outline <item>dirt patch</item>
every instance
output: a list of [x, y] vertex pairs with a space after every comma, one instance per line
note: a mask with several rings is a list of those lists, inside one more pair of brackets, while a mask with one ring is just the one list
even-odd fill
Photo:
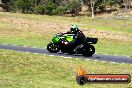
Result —
[[117, 33], [110, 31], [98, 30], [94, 29], [90, 29], [88, 30], [83, 30], [83, 32], [85, 35], [93, 37], [93, 36], [96, 37], [103, 39], [113, 39], [127, 41], [132, 41], [132, 35], [128, 34], [130, 35], [123, 33]]
[[[5, 29], [0, 30], [0, 34], [6, 35], [7, 34], [13, 35], [14, 34], [17, 36], [23, 35], [23, 33], [39, 34], [43, 34], [41, 35], [45, 34], [48, 35], [46, 34], [51, 34], [59, 32], [69, 31], [68, 30], [70, 27], [71, 26], [67, 24], [63, 24], [51, 22], [37, 21], [33, 20], [29, 20], [20, 18], [12, 17], [7, 17], [9, 18], [5, 17], [7, 18], [3, 18], [2, 17], [1, 22], [5, 22], [4, 23], [14, 26], [12, 28], [14, 29], [10, 30], [3, 30]], [[7, 29], [10, 29], [8, 26]]]
[[45, 21], [40, 21], [30, 20], [26, 19], [28, 20], [20, 18], [11, 17], [9, 18], [2, 18], [1, 21], [3, 21], [9, 24], [12, 24], [18, 27], [18, 29], [24, 28], [30, 30], [30, 28], [33, 28], [39, 30], [39, 29], [43, 30], [41, 29], [46, 30], [48, 29], [49, 30], [55, 29], [59, 29], [63, 30], [67, 29], [68, 26], [68, 28], [71, 27], [67, 24], [63, 24], [50, 22], [45, 22], [47, 21], [43, 22]]
[[[66, 24], [54, 22], [38, 21], [25, 19], [13, 17], [8, 17], [10, 18], [5, 17], [7, 18], [2, 18], [1, 21], [6, 22], [4, 23], [10, 24], [14, 26], [22, 33], [26, 32], [27, 33], [42, 34], [43, 36], [43, 34], [47, 35], [50, 34], [54, 34], [58, 32], [65, 32], [69, 30], [71, 25], [72, 24]], [[114, 39], [126, 41], [132, 41], [132, 35], [128, 35], [124, 33], [119, 33], [115, 32], [117, 33], [110, 31], [99, 30], [93, 29], [87, 29], [83, 30], [83, 31], [86, 36], [88, 36], [101, 38], [110, 39]], [[5, 31], [5, 32], [0, 31], [1, 32], [0, 34], [4, 32], [5, 34], [7, 32], [9, 34], [13, 32], [9, 31], [10, 32]], [[15, 32], [14, 30], [13, 33]], [[18, 32], [17, 30], [16, 32]], [[22, 32], [23, 31], [25, 32]]]

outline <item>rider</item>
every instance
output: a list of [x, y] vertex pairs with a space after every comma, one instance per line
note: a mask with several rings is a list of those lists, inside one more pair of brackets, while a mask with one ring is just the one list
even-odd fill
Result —
[[[71, 48], [75, 48], [77, 50], [79, 47], [77, 47], [85, 41], [85, 36], [80, 29], [80, 31], [77, 25], [73, 25], [71, 26], [70, 31], [67, 32], [63, 34], [74, 34], [74, 36], [73, 36], [73, 41], [72, 42], [70, 42], [68, 44]], [[75, 47], [76, 47], [76, 48]]]

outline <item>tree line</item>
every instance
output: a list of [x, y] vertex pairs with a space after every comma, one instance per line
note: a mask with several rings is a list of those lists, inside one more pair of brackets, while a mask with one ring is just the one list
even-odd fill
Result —
[[131, 9], [131, 0], [2, 0], [2, 4], [3, 2], [6, 8], [5, 9], [6, 11], [15, 12], [19, 12], [29, 14], [29, 13], [42, 14], [54, 15], [57, 14], [61, 15], [66, 14], [72, 14], [70, 15], [74, 16], [78, 15], [81, 10], [82, 6], [84, 6], [84, 5], [88, 7], [88, 10], [87, 11], [91, 12], [93, 18], [94, 16], [94, 14], [99, 12], [103, 12], [107, 11], [107, 8], [109, 8], [109, 10], [117, 10], [124, 7], [127, 11], [127, 9]]

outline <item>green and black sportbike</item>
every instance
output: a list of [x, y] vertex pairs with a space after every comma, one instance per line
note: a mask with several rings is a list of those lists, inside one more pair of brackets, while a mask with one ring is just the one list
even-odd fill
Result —
[[[79, 45], [75, 47], [71, 47], [67, 45], [69, 44], [66, 43], [71, 42], [74, 40], [73, 36], [75, 35], [73, 34], [67, 34], [59, 33], [57, 34], [52, 38], [52, 42], [50, 42], [47, 46], [47, 50], [52, 53], [56, 53], [60, 51], [64, 53], [75, 54], [82, 54], [83, 56], [90, 57], [95, 53], [95, 49], [93, 45], [91, 44], [96, 44], [98, 40], [98, 38], [92, 38], [86, 37], [85, 39], [85, 43]], [[77, 47], [80, 49], [77, 49], [77, 52], [75, 48]]]

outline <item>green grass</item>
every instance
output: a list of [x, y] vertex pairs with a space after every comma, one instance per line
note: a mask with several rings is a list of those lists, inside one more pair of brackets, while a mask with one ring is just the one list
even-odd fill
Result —
[[[126, 84], [87, 84], [83, 86], [81, 86], [77, 84], [75, 79], [76, 75], [76, 71], [79, 66], [83, 66], [87, 69], [87, 73], [92, 74], [98, 73], [105, 74], [128, 74], [132, 75], [132, 65], [128, 64], [115, 64], [99, 62], [96, 62], [92, 60], [88, 61], [83, 60], [76, 58], [68, 58], [68, 59], [55, 56], [56, 57], [52, 57], [45, 55], [40, 54], [38, 55], [30, 53], [19, 53], [14, 51], [4, 50], [0, 50], [0, 87], [3, 88], [46, 88], [44, 87], [51, 88], [83, 88], [116, 88], [130, 88], [132, 87], [132, 83]], [[68, 25], [75, 23], [77, 24], [81, 27], [79, 28], [87, 29], [108, 30], [117, 33], [119, 32], [124, 33], [127, 35], [131, 35], [132, 33], [132, 20], [113, 20], [97, 19], [93, 19], [86, 17], [77, 17], [71, 18], [73, 17], [52, 16], [42, 15], [28, 14], [10, 13], [6, 13], [0, 12], [0, 43], [3, 44], [13, 44], [27, 46], [46, 48], [46, 45], [50, 42], [53, 35], [59, 31], [63, 31], [59, 29], [44, 29], [45, 26], [40, 26], [46, 22], [55, 24], [53, 23]], [[99, 39], [99, 42], [95, 45], [96, 49], [96, 53], [108, 54], [125, 55], [131, 56], [132, 54], [132, 46], [131, 48], [132, 43], [131, 41], [127, 41], [110, 39], [106, 38], [108, 39]], [[14, 24], [12, 19], [16, 19], [20, 23], [22, 19], [22, 23], [21, 24], [17, 23]], [[30, 24], [29, 25], [28, 27], [26, 22], [34, 22]], [[35, 22], [39, 22], [42, 24], [32, 24]], [[52, 25], [48, 25], [46, 26], [50, 26]], [[35, 27], [33, 26], [36, 25]]]
[[89, 29], [94, 28], [100, 30], [110, 30], [115, 32], [119, 32], [132, 33], [132, 21], [131, 19], [127, 20], [128, 19], [124, 20], [120, 20], [108, 19], [92, 19], [88, 17], [83, 16], [79, 17], [81, 16], [77, 17], [72, 17], [56, 16], [49, 16], [45, 15], [27, 14], [23, 15], [18, 13], [13, 14], [15, 13], [0, 13], [0, 17], [10, 17], [19, 18], [33, 20], [41, 21], [52, 22], [65, 23], [72, 24], [76, 23], [77, 24], [81, 27], [83, 28], [87, 28]]
[[101, 40], [98, 42], [99, 43], [95, 45], [96, 49], [97, 54], [98, 53], [105, 54], [117, 55], [121, 55], [124, 56], [122, 55], [132, 56], [132, 46], [131, 48], [132, 42], [127, 42], [116, 40], [112, 40], [106, 39], [108, 40]]
[[40, 38], [42, 37], [38, 38], [33, 38], [29, 39], [21, 38], [9, 38], [11, 37], [7, 38], [8, 37], [4, 38], [6, 37], [2, 38], [4, 37], [0, 38], [0, 44], [9, 44], [21, 46], [28, 46], [42, 48], [46, 48], [46, 46], [48, 43], [48, 41], [43, 41], [45, 40]]
[[79, 67], [80, 66], [84, 66], [87, 71], [88, 74], [128, 74], [132, 75], [132, 65], [128, 64], [115, 64], [99, 62], [95, 62], [92, 60], [89, 61], [83, 60], [76, 58], [70, 58], [68, 59], [55, 56], [56, 57], [52, 57], [45, 55], [40, 54], [38, 55], [30, 53], [19, 53], [14, 51], [4, 50], [0, 50], [0, 87], [3, 88], [42, 88], [46, 87], [49, 88], [116, 88], [130, 88], [132, 87], [132, 83], [126, 84], [87, 84], [83, 86], [81, 86], [77, 84], [75, 79], [76, 77], [76, 71]]
[[[67, 30], [60, 29], [59, 27], [63, 27], [63, 23], [64, 24], [64, 28], [68, 26], [65, 25], [70, 25], [74, 23], [77, 23], [81, 29], [89, 29], [106, 30], [112, 31], [115, 33], [122, 32], [120, 33], [124, 33], [125, 36], [130, 36], [131, 39], [132, 37], [131, 38], [132, 32], [132, 24], [131, 26], [132, 20], [113, 20], [97, 19], [93, 19], [86, 17], [71, 17], [53, 16], [42, 15], [28, 14], [10, 13], [8, 13], [0, 12], [0, 44], [13, 44], [17, 45], [28, 46], [37, 47], [46, 48], [46, 46], [51, 40], [54, 35], [55, 34], [60, 31], [66, 31], [70, 30], [67, 28]], [[108, 54], [124, 55], [131, 56], [132, 54], [132, 49], [131, 44], [132, 46], [132, 41], [117, 40], [106, 38], [107, 39], [99, 38], [99, 42], [95, 45], [96, 49], [96, 53]], [[98, 35], [94, 34], [92, 36], [98, 37]], [[55, 25], [55, 28], [51, 29], [52, 27], [52, 23], [54, 28]], [[44, 28], [48, 26], [50, 27], [48, 28]], [[119, 36], [122, 37], [122, 36], [123, 35]]]

